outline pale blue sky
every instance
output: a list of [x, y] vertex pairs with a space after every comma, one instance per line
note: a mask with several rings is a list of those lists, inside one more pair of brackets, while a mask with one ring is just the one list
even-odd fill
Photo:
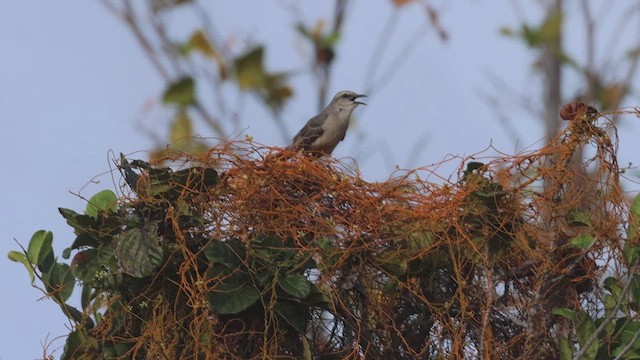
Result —
[[[55, 1], [20, 0], [4, 6], [0, 14], [0, 118], [5, 129], [0, 146], [4, 159], [4, 174], [1, 178], [0, 256], [17, 247], [14, 238], [26, 247], [33, 232], [41, 228], [53, 231], [57, 255], [75, 238], [57, 211], [57, 206], [83, 210], [85, 203], [69, 192], [79, 192], [88, 197], [102, 189], [115, 189], [110, 174], [82, 189], [93, 177], [110, 171], [109, 151], [128, 153], [147, 150], [154, 144], [134, 126], [146, 101], [157, 101], [163, 84], [126, 28], [96, 1], [78, 0]], [[360, 163], [364, 178], [378, 181], [389, 177], [396, 164], [402, 168], [432, 164], [450, 155], [471, 155], [491, 145], [510, 154], [543, 138], [542, 129], [514, 103], [514, 93], [503, 94], [505, 107], [521, 139], [510, 138], [479, 94], [492, 89], [487, 74], [499, 75], [516, 90], [537, 97], [539, 87], [530, 69], [531, 54], [521, 43], [498, 36], [500, 26], [518, 24], [518, 15], [507, 1], [440, 1], [441, 21], [450, 34], [450, 41], [443, 45], [429, 29], [393, 79], [369, 98], [367, 107], [356, 110], [357, 122], [334, 154], [338, 157], [356, 156], [361, 151], [373, 154]], [[21, 265], [0, 259], [4, 294], [0, 314], [4, 325], [0, 327], [0, 359], [34, 359], [42, 356], [42, 343], [68, 333], [64, 316], [52, 301], [37, 301], [43, 294], [30, 287], [28, 275]], [[293, 48], [302, 43], [293, 30], [293, 19], [280, 4], [288, 1], [255, 0], [211, 1], [215, 26], [220, 33], [267, 43], [267, 66], [274, 71], [305, 67], [306, 63]], [[389, 0], [355, 0], [344, 29], [345, 36], [340, 45], [331, 92], [346, 89], [362, 91], [366, 83], [364, 72], [389, 12]], [[315, 111], [315, 96], [304, 92], [313, 84], [307, 75], [294, 78], [296, 95], [283, 115], [293, 134]], [[260, 107], [248, 99], [239, 115], [247, 133], [263, 144], [284, 145]], [[413, 31], [427, 23], [425, 14], [417, 8], [407, 7], [400, 16], [397, 27], [385, 56], [394, 55]], [[303, 15], [311, 23], [327, 12], [333, 2], [305, 2]], [[638, 124], [632, 119], [622, 124], [621, 135], [631, 140], [638, 135]], [[406, 162], [412, 147], [424, 135], [424, 150], [414, 165]], [[144, 117], [146, 125], [166, 128], [166, 115], [160, 111], [157, 118]], [[623, 161], [638, 160], [636, 148], [623, 144]], [[49, 350], [60, 356], [65, 341], [59, 338]], [[581, 38], [579, 21], [570, 21], [575, 39]], [[357, 135], [367, 136], [364, 149], [355, 148]], [[386, 145], [393, 158], [384, 157], [374, 149]], [[202, 136], [212, 136], [202, 129]]]

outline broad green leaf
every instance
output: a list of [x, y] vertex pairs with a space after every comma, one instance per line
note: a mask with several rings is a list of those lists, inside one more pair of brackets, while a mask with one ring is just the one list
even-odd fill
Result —
[[604, 294], [603, 296], [603, 300], [605, 312], [607, 315], [613, 311], [617, 311], [618, 306], [619, 306], [617, 302], [615, 297], [609, 294]]
[[292, 326], [296, 330], [301, 333], [307, 332], [309, 317], [309, 309], [303, 304], [293, 302], [289, 301], [282, 300], [277, 302], [274, 308], [275, 312], [284, 320]]
[[530, 47], [534, 48], [542, 46], [554, 41], [560, 36], [563, 19], [562, 14], [550, 14], [539, 27], [532, 27], [526, 24], [522, 26], [521, 33], [523, 38]]
[[332, 33], [322, 38], [322, 45], [329, 48], [334, 48], [337, 43], [339, 42], [340, 38], [340, 33], [338, 32], [332, 32]]
[[266, 80], [267, 76], [263, 66], [263, 60], [264, 48], [261, 46], [257, 46], [234, 60], [234, 67], [236, 79], [239, 86], [242, 90], [256, 90], [266, 88]]
[[[589, 338], [592, 336], [596, 329], [596, 327], [592, 319], [585, 311], [580, 311], [576, 313], [576, 335], [580, 344], [581, 345], [585, 345]], [[585, 359], [595, 359], [598, 352], [600, 342], [596, 340], [590, 345], [585, 353]]]
[[218, 174], [213, 168], [191, 167], [191, 168], [180, 170], [171, 175], [171, 180], [182, 187], [185, 187], [192, 190], [203, 191], [212, 186], [216, 185], [219, 179]]
[[86, 331], [82, 329], [76, 329], [68, 335], [64, 348], [64, 351], [61, 357], [61, 360], [87, 360], [99, 358], [100, 353], [97, 339], [94, 338], [88, 335]]
[[141, 176], [132, 169], [133, 166], [129, 163], [124, 154], [120, 153], [120, 163], [118, 167], [122, 172], [126, 182], [131, 189], [135, 192], [137, 191], [137, 181], [139, 178]]
[[305, 303], [319, 308], [326, 309], [331, 309], [331, 298], [324, 293], [319, 290], [315, 284], [311, 284], [311, 288], [310, 293], [303, 301]]
[[[637, 240], [633, 242], [638, 243], [638, 232], [640, 229], [640, 193], [634, 199], [631, 205], [628, 223], [627, 228], [627, 236], [628, 240]], [[636, 244], [632, 246], [636, 249]]]
[[214, 60], [218, 67], [218, 74], [221, 79], [225, 80], [228, 76], [228, 71], [226, 61], [220, 52], [216, 50], [213, 44], [202, 30], [196, 30], [191, 36], [187, 43], [182, 48], [182, 54], [186, 56], [193, 51], [198, 51], [202, 54]]
[[576, 236], [570, 241], [573, 246], [580, 249], [586, 249], [590, 247], [594, 241], [595, 240], [593, 236], [589, 234], [585, 233]]
[[242, 243], [237, 239], [231, 239], [227, 241], [222, 241], [213, 239], [207, 244], [204, 251], [205, 257], [214, 264], [222, 264], [230, 268], [234, 269], [241, 265], [241, 259], [245, 258], [246, 251]]
[[[273, 268], [282, 264], [293, 258], [297, 253], [297, 251], [286, 247], [281, 238], [276, 236], [261, 236], [251, 240], [252, 247], [257, 258], [261, 260], [264, 265], [268, 268]], [[300, 265], [300, 269], [304, 268]]]
[[560, 360], [569, 360], [573, 358], [573, 353], [570, 342], [569, 342], [568, 338], [562, 336], [559, 340]]
[[592, 223], [590, 217], [588, 213], [578, 208], [573, 209], [569, 210], [566, 216], [567, 223], [572, 226], [580, 226], [591, 227]]
[[83, 310], [87, 310], [92, 300], [95, 299], [97, 291], [95, 290], [90, 286], [84, 286], [82, 287], [81, 296], [81, 305]]
[[266, 79], [265, 92], [261, 92], [262, 97], [270, 108], [276, 110], [281, 110], [284, 104], [293, 94], [292, 88], [286, 85], [287, 76], [283, 74], [268, 74]]
[[435, 234], [430, 231], [420, 231], [418, 232], [414, 232], [410, 234], [408, 238], [408, 245], [409, 249], [416, 250], [423, 250], [428, 248], [434, 244], [435, 238]]
[[61, 263], [54, 263], [49, 271], [43, 273], [43, 279], [45, 283], [45, 287], [50, 294], [56, 299], [58, 303], [64, 303], [72, 294], [75, 284], [75, 278], [72, 273], [69, 265]]
[[161, 263], [163, 258], [163, 250], [157, 232], [157, 226], [149, 224], [139, 228], [132, 228], [120, 234], [115, 238], [116, 244], [116, 255], [122, 268], [125, 273], [138, 278], [143, 278], [152, 275]]
[[32, 265], [29, 261], [24, 253], [16, 251], [11, 251], [8, 253], [8, 257], [11, 261], [18, 262], [22, 263], [28, 271], [31, 281], [32, 286], [34, 283], [35, 278], [34, 269]]
[[249, 284], [219, 284], [209, 295], [209, 299], [212, 309], [219, 314], [236, 314], [246, 309], [257, 302], [260, 297], [260, 293], [256, 288]]
[[213, 47], [213, 46], [203, 31], [199, 29], [192, 34], [189, 40], [185, 49], [187, 54], [192, 50], [196, 50], [200, 51], [204, 55], [212, 57], [216, 57], [217, 53]]
[[57, 208], [61, 214], [66, 220], [68, 224], [75, 229], [76, 235], [91, 231], [92, 227], [96, 227], [96, 219], [88, 215], [79, 214], [72, 210], [63, 208]]
[[639, 218], [640, 218], [640, 194], [638, 194], [634, 199], [632, 203], [630, 211], [631, 211], [631, 214]]
[[162, 197], [167, 197], [166, 194], [171, 188], [169, 182], [172, 173], [170, 169], [166, 168], [156, 168], [154, 169], [150, 169], [140, 177], [137, 183], [137, 187], [139, 192], [144, 195], [151, 196], [166, 195]]
[[83, 233], [83, 234], [78, 235], [72, 244], [70, 248], [72, 250], [81, 248], [82, 247], [97, 247], [99, 246], [99, 242], [96, 238], [91, 235], [87, 233]]
[[396, 251], [386, 251], [375, 255], [373, 259], [376, 265], [377, 265], [391, 275], [397, 276], [405, 273], [408, 267], [408, 263], [406, 259], [398, 254]]
[[117, 203], [117, 196], [110, 190], [103, 190], [91, 197], [87, 205], [85, 212], [88, 215], [97, 218], [99, 211], [115, 211]]
[[34, 233], [29, 243], [27, 252], [28, 258], [33, 264], [37, 265], [40, 270], [44, 272], [48, 271], [54, 261], [53, 249], [52, 247], [53, 235], [50, 231], [40, 230]]
[[620, 296], [622, 292], [622, 287], [619, 285], [618, 280], [616, 277], [607, 277], [603, 282], [603, 287], [606, 289], [613, 295], [617, 298], [620, 298]]
[[[612, 336], [615, 337], [616, 343], [619, 344], [611, 353], [615, 356], [622, 354], [623, 350], [628, 346], [640, 329], [640, 322], [631, 318], [625, 317], [616, 319], [616, 329]], [[629, 352], [620, 358], [628, 359], [634, 358], [629, 356], [630, 353], [640, 351], [640, 339], [635, 339], [634, 343], [630, 345], [628, 350]]]
[[629, 285], [629, 293], [631, 297], [631, 300], [634, 304], [636, 308], [634, 310], [638, 311], [637, 310], [640, 306], [640, 275], [636, 274], [634, 274]]
[[316, 241], [317, 244], [320, 249], [325, 250], [330, 249], [328, 248], [333, 247], [333, 243], [331, 239], [326, 237], [323, 237]]
[[195, 103], [196, 99], [195, 83], [192, 77], [183, 77], [171, 83], [167, 88], [164, 93], [163, 97], [163, 101], [165, 104], [169, 104], [181, 106], [187, 106]]
[[562, 30], [563, 18], [562, 13], [549, 13], [549, 14], [540, 27], [539, 31], [540, 31], [541, 40], [546, 44], [555, 41], [561, 34]]
[[309, 295], [310, 291], [310, 283], [304, 275], [298, 274], [289, 274], [284, 277], [278, 280], [278, 284], [284, 291], [298, 299], [303, 299]]
[[576, 320], [576, 316], [574, 311], [570, 309], [566, 308], [556, 308], [552, 310], [552, 314], [558, 315], [566, 318], [570, 320], [575, 324]]
[[628, 242], [625, 242], [622, 251], [623, 258], [625, 262], [628, 266], [631, 266], [635, 264], [640, 258], [640, 247], [636, 245], [634, 245]]

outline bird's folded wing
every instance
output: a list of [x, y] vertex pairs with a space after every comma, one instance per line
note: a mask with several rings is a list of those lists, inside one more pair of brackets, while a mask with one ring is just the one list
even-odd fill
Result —
[[328, 116], [328, 114], [321, 114], [309, 120], [305, 126], [295, 135], [293, 139], [292, 144], [286, 148], [290, 150], [295, 150], [308, 149], [324, 132], [323, 127], [322, 127]]

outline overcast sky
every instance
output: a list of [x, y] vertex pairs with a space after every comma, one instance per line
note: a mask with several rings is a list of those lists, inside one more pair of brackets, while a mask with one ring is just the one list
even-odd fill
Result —
[[[28, 274], [20, 265], [6, 260], [7, 251], [19, 249], [13, 238], [26, 247], [32, 234], [39, 229], [53, 230], [57, 256], [75, 238], [56, 209], [61, 206], [82, 212], [86, 202], [71, 193], [79, 193], [88, 198], [99, 190], [116, 188], [111, 176], [110, 152], [136, 153], [132, 157], [146, 158], [145, 152], [155, 145], [135, 124], [167, 128], [167, 114], [159, 110], [155, 116], [144, 115], [145, 104], [157, 103], [163, 84], [126, 28], [95, 0], [38, 1], [23, 0], [7, 3], [0, 12], [0, 119], [4, 128], [0, 149], [4, 160], [4, 174], [1, 178], [0, 246], [3, 298], [0, 316], [5, 322], [0, 328], [0, 359], [34, 359], [42, 356], [42, 343], [67, 334], [69, 325], [53, 301], [38, 301], [43, 294], [30, 287]], [[520, 43], [498, 35], [501, 26], [517, 25], [520, 14], [506, 1], [475, 1], [433, 2], [441, 11], [441, 21], [451, 38], [443, 45], [432, 30], [426, 30], [395, 76], [368, 99], [368, 106], [356, 109], [356, 121], [334, 155], [338, 157], [357, 157], [365, 180], [384, 180], [392, 174], [396, 165], [402, 168], [430, 165], [451, 155], [467, 156], [491, 146], [510, 154], [537, 142], [544, 137], [543, 128], [514, 103], [516, 93], [501, 93], [504, 109], [516, 131], [515, 136], [503, 127], [482, 96], [499, 94], [488, 79], [497, 75], [516, 91], [536, 98], [539, 89], [531, 69], [532, 53]], [[272, 70], [302, 69], [308, 64], [294, 48], [303, 42], [293, 29], [293, 19], [281, 0], [210, 1], [215, 28], [223, 35], [267, 43], [266, 66]], [[346, 21], [330, 92], [348, 89], [361, 92], [369, 82], [364, 72], [392, 7], [387, 0], [355, 0]], [[294, 78], [295, 97], [287, 107], [284, 117], [293, 134], [316, 110], [314, 92], [305, 92], [313, 83], [308, 75]], [[400, 15], [382, 64], [390, 64], [411, 35], [422, 27], [428, 28], [425, 14], [419, 8], [407, 6]], [[239, 115], [247, 133], [263, 144], [285, 145], [263, 110], [249, 99]], [[623, 141], [621, 163], [637, 159], [637, 146], [629, 145], [638, 134], [638, 124], [632, 119], [621, 123]], [[329, 14], [332, 2], [305, 2], [302, 11], [309, 24]], [[568, 21], [573, 30], [566, 42], [580, 43], [580, 21]], [[49, 349], [59, 358], [65, 339], [57, 339]], [[416, 144], [424, 148], [410, 164], [409, 160]], [[357, 139], [363, 135], [366, 140], [360, 148]], [[212, 136], [202, 127], [202, 136]], [[526, 15], [535, 20], [535, 12]], [[639, 104], [638, 98], [628, 104]], [[449, 176], [449, 169], [440, 175]]]

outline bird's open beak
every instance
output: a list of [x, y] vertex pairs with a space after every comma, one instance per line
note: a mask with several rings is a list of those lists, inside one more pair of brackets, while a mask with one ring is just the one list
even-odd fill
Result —
[[358, 101], [355, 100], [359, 98], [367, 97], [367, 95], [361, 94], [360, 95], [356, 95], [353, 99], [354, 102], [358, 104], [364, 105], [368, 105], [366, 103]]

